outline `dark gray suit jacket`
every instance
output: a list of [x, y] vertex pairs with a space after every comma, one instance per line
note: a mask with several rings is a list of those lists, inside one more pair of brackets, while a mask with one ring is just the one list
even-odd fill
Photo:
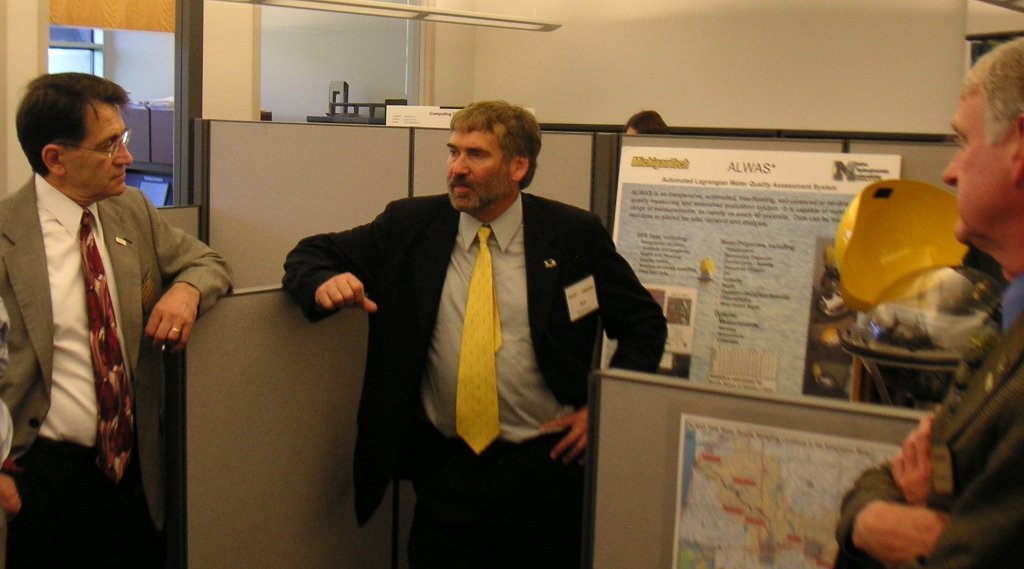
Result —
[[[934, 420], [932, 432], [933, 446], [947, 447], [952, 457], [953, 493], [941, 493], [932, 488], [927, 507], [950, 513], [950, 519], [931, 557], [908, 566], [944, 568], [1024, 568], [1024, 370], [1021, 365], [1024, 358], [1024, 318], [1019, 318], [1001, 341], [981, 362], [977, 369], [961, 369]], [[856, 514], [873, 499], [905, 502], [887, 466], [865, 472], [844, 500], [837, 536], [841, 545], [846, 548], [846, 567], [881, 567], [852, 549], [850, 539]]]
[[[459, 216], [444, 195], [393, 201], [373, 222], [344, 232], [319, 235], [303, 239], [286, 258], [283, 284], [309, 318], [314, 320], [329, 316], [315, 302], [315, 289], [337, 273], [351, 272], [361, 279], [380, 309], [371, 315], [367, 361], [359, 411], [355, 463], [356, 506], [359, 523], [365, 523], [378, 506], [389, 482], [398, 474], [407, 428], [418, 406], [419, 391], [446, 273], [456, 238]], [[529, 322], [535, 354], [543, 377], [559, 401], [576, 406], [586, 404], [588, 375], [592, 367], [599, 329], [619, 341], [612, 366], [643, 371], [655, 371], [664, 348], [666, 324], [660, 308], [615, 249], [612, 240], [595, 215], [565, 204], [522, 193]], [[591, 275], [596, 281], [599, 310], [575, 321], [570, 320], [564, 288]]]
[[[202, 243], [166, 223], [141, 192], [129, 187], [123, 195], [99, 201], [98, 210], [117, 288], [122, 332], [134, 393], [139, 460], [150, 513], [157, 527], [162, 527], [164, 519], [164, 365], [161, 351], [153, 347], [143, 333], [150, 311], [168, 286], [179, 281], [190, 283], [201, 291], [200, 315], [209, 309], [231, 286], [229, 270], [223, 258]], [[13, 457], [17, 458], [32, 445], [49, 409], [53, 358], [53, 313], [43, 238], [38, 215], [33, 181], [0, 202], [0, 295], [10, 316], [9, 361], [6, 373], [0, 380], [0, 396], [10, 409], [14, 425]]]

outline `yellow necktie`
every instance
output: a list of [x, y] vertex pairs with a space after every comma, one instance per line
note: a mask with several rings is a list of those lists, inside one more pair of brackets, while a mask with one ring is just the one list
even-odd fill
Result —
[[495, 354], [501, 345], [500, 319], [493, 284], [492, 264], [488, 241], [491, 231], [490, 226], [481, 226], [477, 233], [479, 249], [474, 265], [467, 298], [458, 371], [456, 402], [456, 431], [478, 455], [498, 437], [500, 430], [495, 359]]

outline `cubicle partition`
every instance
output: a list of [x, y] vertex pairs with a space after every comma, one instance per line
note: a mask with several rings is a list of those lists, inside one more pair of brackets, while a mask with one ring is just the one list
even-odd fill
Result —
[[[279, 286], [284, 256], [300, 238], [317, 233], [342, 230], [369, 222], [391, 201], [412, 195], [432, 195], [446, 192], [447, 130], [384, 128], [361, 125], [322, 125], [256, 122], [204, 121], [207, 173], [204, 185], [209, 207], [210, 244], [227, 258], [234, 268], [236, 288]], [[544, 149], [537, 175], [529, 191], [589, 210], [591, 205], [591, 172], [592, 134], [554, 133], [544, 136]]]
[[[590, 542], [587, 550], [592, 556], [592, 569], [672, 568], [675, 525], [679, 495], [681, 415], [685, 414], [772, 428], [870, 442], [899, 443], [923, 414], [903, 409], [871, 405], [844, 403], [817, 397], [783, 397], [722, 388], [675, 379], [618, 370], [602, 370], [592, 375], [590, 395], [591, 441], [587, 462]], [[776, 565], [767, 560], [759, 567], [785, 569], [787, 565]], [[779, 493], [779, 488], [763, 488], [766, 494]], [[771, 507], [778, 508], [776, 496]]]
[[653, 146], [657, 147], [748, 150], [763, 150], [797, 152], [843, 152], [843, 139], [806, 139], [761, 137], [757, 138], [743, 137], [712, 137], [652, 135], [630, 135], [622, 137], [622, 145], [627, 146]]
[[[436, 194], [445, 192], [447, 130], [387, 128], [372, 126], [219, 121], [203, 121], [201, 143], [206, 150], [204, 179], [200, 185], [209, 213], [209, 243], [232, 262], [237, 288], [276, 286], [281, 282], [283, 257], [302, 236], [344, 229], [371, 221], [389, 201], [405, 197]], [[903, 176], [941, 184], [941, 172], [955, 147], [948, 143], [821, 139], [665, 136], [609, 136], [592, 133], [550, 132], [545, 134], [536, 177], [528, 191], [596, 212], [607, 221], [613, 218], [619, 145], [814, 152], [840, 152], [898, 154], [903, 156]]]
[[[189, 568], [250, 567], [358, 568], [401, 567], [412, 499], [407, 486], [400, 487], [400, 501], [389, 498], [367, 528], [357, 529], [352, 505], [351, 456], [366, 340], [366, 316], [347, 311], [316, 324], [308, 323], [279, 288], [284, 256], [300, 238], [314, 233], [341, 230], [370, 221], [392, 199], [444, 192], [447, 131], [370, 126], [202, 121], [198, 130], [202, 169], [199, 186], [208, 220], [193, 227], [230, 261], [237, 289], [199, 322], [188, 350], [185, 388], [179, 411], [184, 418], [184, 519]], [[594, 568], [666, 567], [665, 541], [671, 537], [673, 450], [678, 443], [678, 414], [682, 408], [711, 413], [742, 413], [751, 419], [779, 417], [796, 425], [812, 424], [826, 433], [854, 433], [877, 440], [897, 441], [913, 422], [911, 417], [826, 403], [785, 401], [744, 394], [723, 394], [681, 382], [621, 377], [611, 372], [597, 376], [592, 472]], [[607, 221], [614, 206], [618, 155], [620, 144], [840, 152], [902, 153], [904, 174], [933, 170], [950, 146], [912, 142], [890, 145], [868, 141], [670, 137], [624, 137], [612, 134], [546, 132], [537, 175], [529, 191], [593, 210]], [[194, 213], [181, 212], [183, 225], [195, 223]]]
[[193, 206], [180, 206], [159, 208], [160, 214], [169, 224], [182, 230], [190, 236], [198, 238], [203, 238], [200, 234], [200, 210], [199, 206], [191, 205]]
[[279, 286], [283, 275], [282, 263], [286, 254], [301, 238], [313, 234], [340, 230], [369, 222], [391, 201], [409, 195], [410, 134], [407, 129], [398, 129], [262, 122], [209, 121], [206, 193], [209, 210], [210, 245], [226, 257], [234, 270], [236, 288]]
[[[527, 191], [534, 194], [564, 202], [587, 210], [591, 209], [592, 176], [591, 171], [594, 134], [588, 133], [544, 133], [541, 152], [534, 181]], [[447, 145], [449, 131], [442, 129], [414, 129], [413, 160], [414, 165], [413, 186], [413, 195], [429, 195], [445, 192]]]
[[222, 300], [200, 322], [194, 332], [187, 354], [186, 513], [188, 532], [188, 568], [195, 569], [300, 567], [304, 569], [380, 569], [392, 566], [392, 496], [386, 497], [382, 508], [365, 528], [356, 527], [351, 461], [356, 432], [356, 416], [366, 345], [366, 315], [359, 311], [347, 311], [315, 324], [309, 323], [280, 289], [237, 293]]
[[[307, 323], [279, 289], [284, 256], [300, 238], [314, 233], [341, 230], [370, 221], [389, 201], [409, 196], [444, 192], [447, 131], [395, 129], [350, 126], [210, 121], [202, 125], [205, 169], [204, 194], [209, 207], [210, 244], [228, 259], [235, 273], [236, 293], [223, 300], [198, 326], [189, 347], [185, 399], [187, 555], [189, 567], [370, 567], [401, 566], [412, 498], [408, 485], [401, 486], [402, 500], [387, 501], [368, 528], [356, 529], [352, 503], [351, 458], [365, 347], [365, 316], [347, 312], [315, 325]], [[591, 134], [555, 134], [545, 138], [545, 155], [552, 166], [539, 172], [531, 190], [587, 209], [590, 201]]]

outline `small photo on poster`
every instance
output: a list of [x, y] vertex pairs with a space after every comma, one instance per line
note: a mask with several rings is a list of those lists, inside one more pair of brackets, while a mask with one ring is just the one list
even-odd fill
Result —
[[680, 377], [689, 377], [689, 365], [693, 347], [694, 325], [694, 317], [697, 306], [698, 290], [693, 288], [660, 286], [648, 286], [648, 290], [654, 298], [662, 307], [667, 323], [668, 331], [665, 348], [659, 368], [659, 373]]
[[842, 349], [840, 342], [841, 334], [854, 323], [854, 313], [847, 308], [839, 291], [839, 275], [835, 259], [834, 241], [829, 239], [818, 239], [813, 275], [817, 276], [811, 284], [811, 306], [809, 312], [808, 330], [802, 394], [849, 399], [852, 373], [852, 357]]

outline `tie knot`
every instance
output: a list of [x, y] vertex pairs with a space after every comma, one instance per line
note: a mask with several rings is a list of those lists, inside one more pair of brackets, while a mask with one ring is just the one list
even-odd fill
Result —
[[81, 225], [85, 227], [91, 227], [91, 220], [92, 216], [90, 210], [84, 209], [82, 214]]
[[487, 243], [492, 231], [489, 225], [482, 225], [478, 230], [477, 234], [479, 243], [485, 246]]

